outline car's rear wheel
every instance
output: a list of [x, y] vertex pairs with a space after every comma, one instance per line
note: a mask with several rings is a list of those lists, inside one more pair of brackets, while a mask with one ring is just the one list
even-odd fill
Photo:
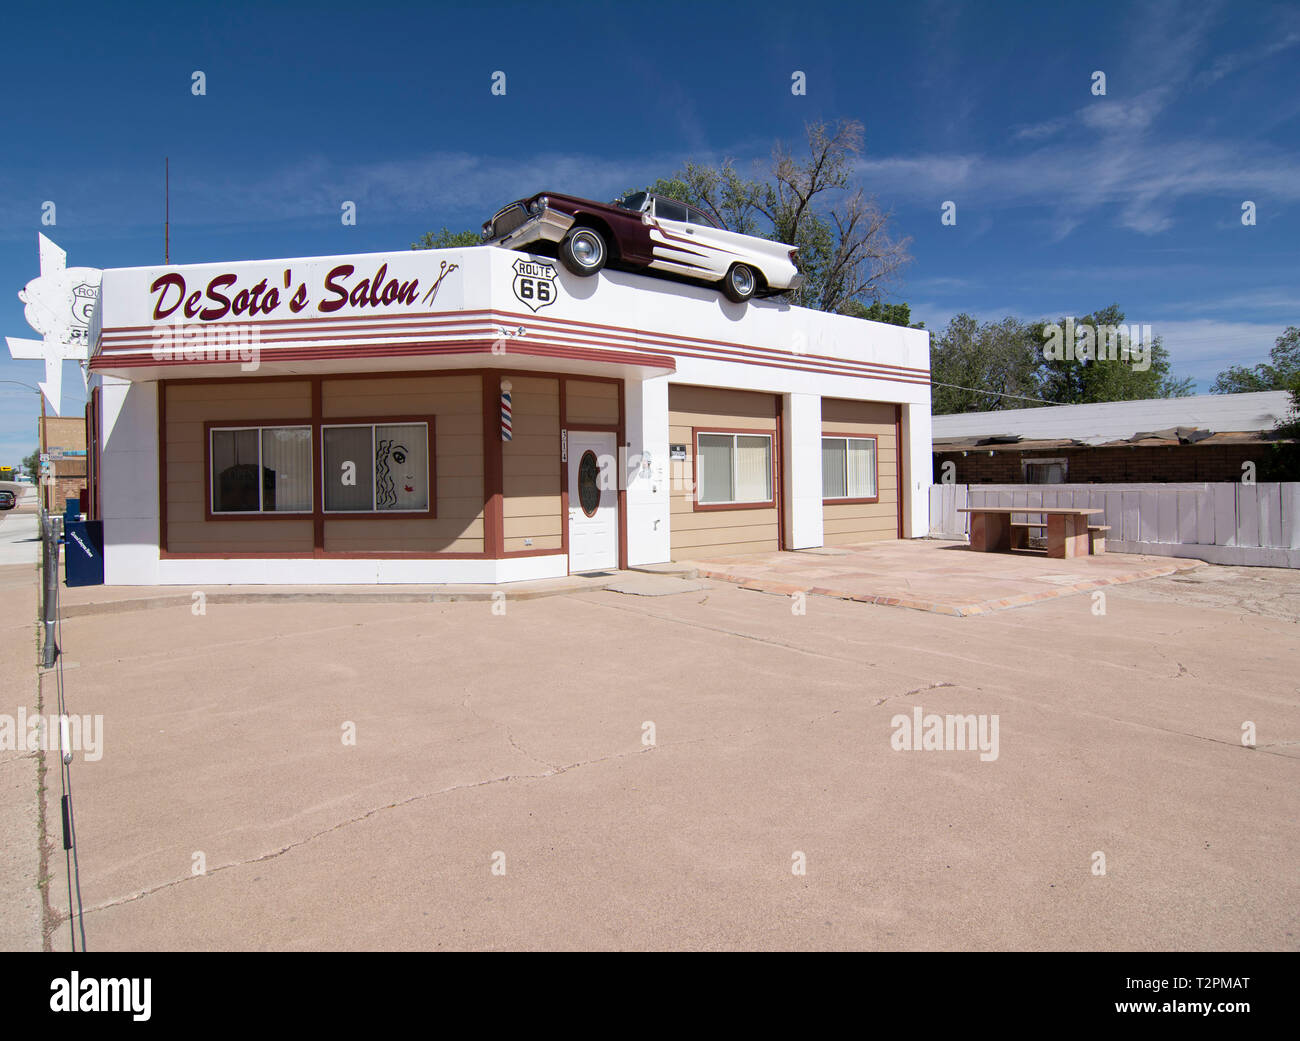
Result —
[[560, 260], [569, 271], [580, 276], [591, 276], [600, 271], [605, 265], [608, 258], [608, 247], [602, 234], [594, 228], [584, 227], [573, 228], [563, 242], [559, 251]]
[[737, 263], [730, 268], [722, 281], [722, 289], [727, 298], [734, 302], [743, 303], [753, 297], [758, 287], [758, 277], [754, 270], [747, 265]]

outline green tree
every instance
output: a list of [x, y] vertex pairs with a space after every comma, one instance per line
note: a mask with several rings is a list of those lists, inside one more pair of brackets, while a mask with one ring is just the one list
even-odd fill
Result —
[[438, 233], [426, 232], [421, 240], [411, 245], [412, 250], [455, 248], [481, 245], [482, 238], [479, 232], [468, 230], [457, 232], [451, 232], [445, 225]]
[[797, 246], [805, 284], [790, 294], [792, 303], [838, 314], [877, 299], [911, 259], [906, 250], [911, 240], [892, 237], [889, 214], [852, 181], [853, 164], [863, 148], [863, 127], [859, 121], [842, 121], [832, 126], [823, 122], [806, 124], [807, 152], [802, 158], [778, 141], [767, 169], [753, 179], [742, 176], [729, 158], [717, 166], [689, 162], [671, 178], [658, 180], [650, 189], [704, 209], [731, 230]]
[[924, 322], [911, 323], [910, 306], [906, 303], [889, 304], [877, 299], [868, 306], [857, 300], [850, 301], [841, 312], [850, 316], [910, 328], [925, 329]]
[[[1096, 331], [1099, 355], [1103, 338], [1100, 331], [1111, 327], [1118, 330], [1116, 342], [1118, 357], [1099, 357], [1088, 359], [1047, 357], [1045, 349], [1054, 332], [1066, 328], [1066, 319], [1062, 318], [1053, 323], [1037, 323], [1030, 327], [1039, 357], [1038, 375], [1040, 396], [1057, 403], [1068, 404], [1187, 396], [1193, 392], [1194, 381], [1189, 378], [1178, 379], [1171, 375], [1171, 358], [1160, 337], [1140, 347], [1131, 343], [1123, 312], [1114, 304], [1074, 320], [1074, 329], [1089, 325]], [[1127, 356], [1123, 353], [1126, 347], [1133, 348]]]
[[1036, 398], [1040, 397], [1037, 372], [1040, 354], [1030, 326], [1011, 315], [997, 322], [980, 323], [975, 317], [963, 312], [953, 317], [946, 328], [931, 337], [932, 410], [936, 414], [943, 414], [1034, 407]]
[[22, 466], [26, 474], [34, 476], [39, 472], [39, 459], [40, 453], [39, 448], [33, 450], [30, 454], [23, 459]]
[[1250, 367], [1232, 366], [1220, 373], [1211, 389], [1211, 393], [1235, 393], [1277, 390], [1297, 390], [1300, 386], [1300, 326], [1290, 326], [1276, 339], [1274, 347], [1270, 351], [1270, 361]]

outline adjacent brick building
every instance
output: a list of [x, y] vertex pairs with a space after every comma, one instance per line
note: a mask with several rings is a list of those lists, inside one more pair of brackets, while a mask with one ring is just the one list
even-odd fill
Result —
[[88, 483], [86, 421], [83, 416], [65, 417], [46, 416], [41, 419], [40, 443], [42, 452], [61, 453], [63, 457], [51, 459], [53, 478], [49, 483], [41, 482], [46, 495], [46, 508], [49, 512], [63, 514], [66, 498], [80, 498]]
[[1265, 392], [1000, 411], [933, 417], [934, 481], [964, 484], [1149, 483], [1240, 481], [1248, 463], [1253, 463], [1257, 479], [1267, 479], [1281, 441], [1270, 432], [1289, 418], [1290, 400], [1286, 392]]

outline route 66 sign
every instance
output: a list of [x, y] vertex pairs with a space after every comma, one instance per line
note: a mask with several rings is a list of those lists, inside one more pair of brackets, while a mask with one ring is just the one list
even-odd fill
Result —
[[515, 274], [512, 284], [514, 294], [518, 300], [534, 312], [554, 302], [558, 294], [557, 273], [554, 265], [548, 262], [519, 257], [513, 264]]

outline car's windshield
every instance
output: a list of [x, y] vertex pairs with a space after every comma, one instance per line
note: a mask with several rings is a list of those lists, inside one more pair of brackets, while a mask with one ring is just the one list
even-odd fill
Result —
[[622, 208], [628, 209], [633, 211], [640, 212], [644, 204], [647, 192], [637, 192], [629, 195], [622, 199], [616, 201], [616, 205]]

